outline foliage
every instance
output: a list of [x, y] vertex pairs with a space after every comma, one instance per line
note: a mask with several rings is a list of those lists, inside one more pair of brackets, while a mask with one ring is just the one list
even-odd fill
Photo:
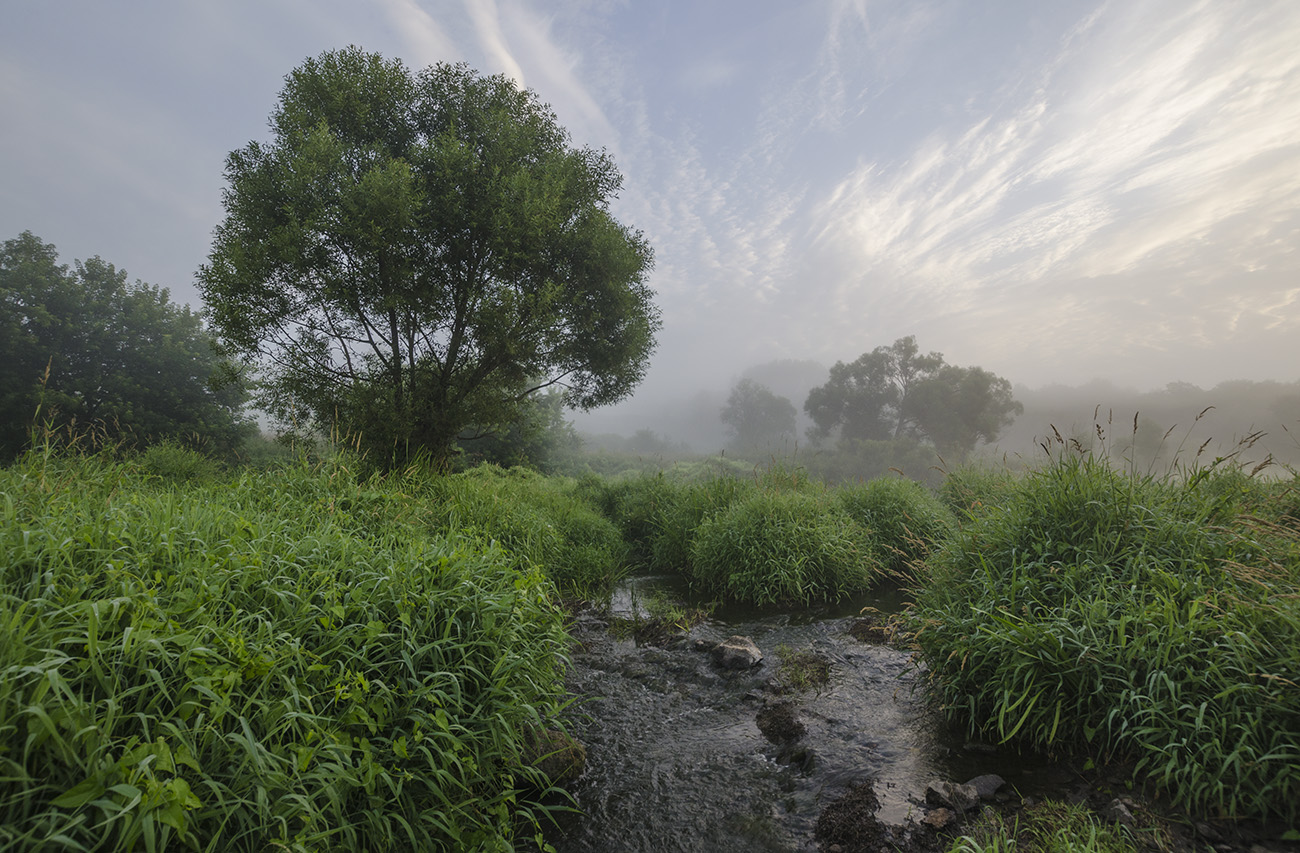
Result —
[[315, 471], [300, 467], [193, 487], [159, 486], [129, 463], [30, 456], [0, 477], [0, 745], [0, 833], [3, 849], [122, 850], [508, 850], [519, 826], [536, 825], [550, 807], [531, 801], [549, 783], [521, 759], [529, 733], [556, 723], [566, 642], [550, 584], [537, 569], [524, 570], [500, 548], [454, 534], [412, 535], [420, 501], [403, 491], [412, 483], [355, 480], [343, 459]]
[[485, 430], [469, 429], [458, 438], [458, 445], [463, 454], [461, 459], [470, 464], [490, 463], [505, 467], [527, 465], [545, 473], [555, 473], [573, 466], [581, 443], [572, 425], [564, 417], [562, 392], [552, 389], [547, 392], [535, 392], [522, 403], [515, 420], [503, 426]]
[[751, 452], [775, 449], [794, 438], [797, 411], [787, 398], [774, 394], [767, 386], [742, 378], [732, 389], [726, 405], [721, 412], [721, 420], [727, 425], [731, 440], [730, 447], [740, 452]]
[[934, 548], [950, 535], [955, 525], [952, 515], [931, 491], [917, 482], [899, 477], [882, 477], [861, 485], [840, 487], [835, 493], [837, 501], [847, 514], [867, 530], [891, 571], [900, 576], [917, 576], [923, 573], [922, 563]]
[[756, 490], [700, 523], [691, 541], [691, 565], [688, 574], [692, 584], [709, 595], [761, 604], [796, 604], [838, 599], [868, 589], [877, 579], [882, 569], [862, 528], [825, 495], [805, 490]]
[[139, 282], [128, 284], [127, 273], [95, 256], [70, 268], [58, 264], [56, 248], [27, 231], [0, 246], [0, 431], [0, 463], [13, 460], [27, 443], [34, 422], [56, 431], [75, 423], [77, 432], [92, 431], [106, 443], [141, 445], [164, 438], [220, 452], [232, 451], [248, 429], [239, 416], [244, 394], [228, 381], [230, 369], [214, 351], [211, 340], [196, 313], [170, 302], [169, 291]]
[[620, 400], [641, 378], [660, 322], [645, 279], [653, 253], [641, 235], [616, 221], [607, 209], [622, 179], [606, 152], [573, 148], [550, 108], [505, 76], [482, 77], [463, 65], [437, 64], [414, 75], [401, 64], [351, 47], [309, 60], [289, 74], [272, 119], [273, 140], [234, 151], [226, 162], [225, 216], [198, 280], [224, 341], [239, 351], [262, 358], [267, 382], [263, 405], [287, 421], [296, 412], [324, 430], [359, 436], [373, 458], [405, 460], [421, 451], [444, 458], [464, 428], [508, 425], [531, 393], [544, 386], [564, 387], [566, 404], [586, 409]]
[[831, 369], [829, 382], [811, 391], [803, 408], [815, 423], [809, 436], [820, 442], [836, 431], [841, 439], [880, 441], [897, 440], [905, 437], [928, 440], [943, 454], [963, 459], [979, 441], [993, 442], [1001, 428], [1011, 423], [1024, 408], [1012, 399], [1011, 383], [980, 368], [962, 368], [946, 364], [938, 352], [921, 355], [914, 337], [908, 336], [864, 354], [849, 365], [839, 361]]
[[701, 526], [718, 514], [725, 512], [732, 504], [753, 494], [755, 490], [752, 480], [723, 475], [685, 484], [672, 496], [676, 498], [662, 509], [658, 528], [650, 544], [651, 566], [657, 569], [679, 572], [691, 576], [695, 559], [695, 538]]
[[618, 528], [629, 549], [629, 556], [637, 562], [648, 563], [652, 558], [655, 541], [661, 533], [670, 508], [680, 501], [687, 486], [661, 472], [613, 480], [609, 480], [593, 475], [582, 478], [578, 487], [581, 494]]
[[174, 484], [195, 484], [209, 482], [217, 478], [222, 469], [211, 457], [169, 441], [150, 446], [140, 455], [139, 464], [143, 472], [154, 475], [166, 482]]
[[1012, 822], [995, 810], [986, 810], [970, 825], [966, 834], [954, 840], [945, 853], [1133, 853], [1137, 847], [1121, 827], [1102, 823], [1084, 806], [1047, 800], [1025, 808]]
[[979, 737], [1022, 743], [1034, 748], [1132, 757], [1137, 771], [1166, 789], [1177, 804], [1240, 817], [1276, 815], [1295, 820], [1300, 796], [1300, 604], [1300, 528], [1272, 521], [1284, 515], [1241, 495], [1238, 475], [1201, 468], [1183, 479], [1162, 480], [1114, 471], [1105, 461], [1069, 452], [1019, 483], [1010, 500], [977, 516], [931, 558], [932, 583], [919, 597], [912, 622], [943, 706]]
[[426, 512], [420, 523], [438, 530], [471, 530], [506, 547], [521, 572], [540, 566], [564, 592], [584, 596], [607, 592], [626, 569], [628, 553], [617, 528], [580, 495], [573, 480], [546, 477], [523, 468], [505, 470], [493, 465], [483, 465], [463, 473], [435, 478], [423, 487], [427, 495]]
[[1016, 475], [1008, 469], [976, 464], [968, 464], [956, 468], [946, 474], [938, 490], [939, 499], [960, 519], [964, 521], [1001, 506], [1015, 494], [1017, 486]]

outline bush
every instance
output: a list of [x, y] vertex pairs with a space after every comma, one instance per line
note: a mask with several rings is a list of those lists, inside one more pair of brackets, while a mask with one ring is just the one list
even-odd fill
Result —
[[604, 517], [610, 520], [619, 530], [629, 550], [631, 560], [644, 564], [649, 563], [652, 558], [654, 543], [662, 531], [665, 514], [680, 498], [684, 486], [661, 473], [643, 474], [610, 481], [591, 474], [579, 481], [577, 493], [596, 506]]
[[221, 469], [218, 463], [204, 454], [171, 442], [165, 442], [148, 447], [139, 457], [139, 465], [144, 472], [158, 477], [167, 482], [178, 484], [191, 483], [195, 484], [214, 480], [219, 474]]
[[684, 485], [671, 497], [675, 499], [663, 509], [661, 524], [650, 546], [652, 568], [679, 572], [690, 576], [693, 570], [694, 554], [693, 542], [701, 525], [739, 500], [754, 493], [755, 487], [751, 480], [728, 476], [719, 476]]
[[941, 702], [977, 736], [1049, 750], [1067, 749], [1097, 756], [1122, 755], [1184, 807], [1212, 809], [1241, 818], [1276, 814], [1294, 820], [1300, 800], [1300, 693], [1294, 685], [1300, 672], [1300, 567], [1293, 531], [1237, 513], [1224, 500], [1224, 483], [1212, 472], [1176, 482], [1122, 474], [1092, 457], [1069, 454], [1024, 480], [1003, 509], [980, 516], [932, 557], [933, 583], [919, 596], [912, 623]]
[[824, 496], [794, 491], [760, 491], [742, 498], [700, 524], [691, 547], [692, 565], [689, 575], [693, 584], [712, 595], [759, 604], [790, 604], [839, 599], [868, 589], [877, 579], [882, 569], [866, 538], [864, 531]]
[[920, 576], [922, 569], [921, 564], [937, 544], [947, 538], [955, 527], [953, 516], [931, 491], [917, 482], [899, 477], [883, 477], [862, 485], [841, 487], [836, 493], [837, 501], [847, 514], [866, 529], [892, 572], [901, 576]]
[[428, 523], [440, 530], [468, 529], [505, 546], [521, 568], [540, 566], [564, 591], [582, 596], [609, 590], [626, 569], [627, 550], [617, 528], [580, 497], [573, 481], [549, 477], [521, 468], [505, 470], [492, 465], [484, 465], [463, 473], [433, 479], [429, 487], [432, 498]]
[[0, 646], [0, 743], [18, 747], [0, 752], [0, 846], [5, 849], [130, 850], [508, 849], [517, 827], [550, 809], [528, 801], [549, 783], [522, 760], [529, 732], [553, 723], [563, 701], [562, 668], [567, 644], [549, 582], [534, 568], [522, 570], [502, 551], [455, 535], [393, 536], [384, 528], [356, 536], [345, 503], [406, 505], [414, 499], [378, 480], [361, 489], [343, 473], [292, 471], [273, 477], [249, 473], [233, 482], [190, 490], [144, 488], [127, 467], [96, 460], [32, 459], [0, 474]]

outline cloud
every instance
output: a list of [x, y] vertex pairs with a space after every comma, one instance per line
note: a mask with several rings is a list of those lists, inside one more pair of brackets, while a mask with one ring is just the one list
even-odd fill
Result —
[[381, 8], [390, 21], [394, 29], [409, 51], [413, 54], [418, 66], [423, 67], [442, 62], [455, 62], [462, 57], [455, 41], [416, 0], [379, 0]]
[[[813, 213], [815, 246], [838, 256], [838, 269], [863, 271], [836, 291], [841, 313], [868, 303], [874, 278], [894, 278], [930, 296], [936, 310], [974, 310], [998, 294], [1036, 286], [1054, 294], [1054, 282], [1121, 281], [1159, 301], [1185, 276], [1224, 283], [1253, 261], [1298, 272], [1294, 248], [1300, 209], [1300, 55], [1294, 49], [1300, 9], [1283, 3], [1253, 15], [1220, 4], [1116, 5], [1089, 19], [1067, 37], [1062, 61], [1047, 69], [1006, 118], [990, 112], [960, 129], [940, 130], [924, 140], [900, 163], [864, 160], [824, 194]], [[1169, 301], [1165, 310], [1186, 311], [1188, 325], [1206, 326], [1201, 335], [1232, 334], [1241, 324], [1231, 318], [1260, 314], [1271, 329], [1293, 324], [1297, 305], [1291, 291], [1279, 295], [1275, 278], [1261, 278], [1234, 292], [1230, 306], [1206, 319], [1204, 303]], [[1045, 300], [1027, 325], [1060, 333], [1060, 323], [1044, 317], [1055, 311], [1070, 315], [1070, 333], [1118, 324], [1121, 300], [1074, 298], [1058, 294]], [[1012, 311], [985, 311], [1005, 323]]]

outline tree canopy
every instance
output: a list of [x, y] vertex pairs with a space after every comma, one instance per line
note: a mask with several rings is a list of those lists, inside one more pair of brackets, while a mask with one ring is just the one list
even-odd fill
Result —
[[783, 441], [794, 437], [797, 411], [789, 399], [776, 394], [766, 386], [749, 379], [742, 379], [732, 389], [726, 405], [721, 412], [721, 419], [727, 426], [732, 439], [731, 446], [737, 450], [748, 451], [769, 449]]
[[381, 454], [427, 451], [442, 456], [464, 430], [510, 424], [539, 388], [561, 387], [568, 406], [590, 408], [623, 399], [641, 379], [660, 323], [646, 280], [653, 251], [641, 234], [617, 222], [608, 209], [623, 180], [606, 152], [574, 147], [548, 106], [504, 76], [482, 77], [464, 65], [439, 64], [413, 74], [399, 62], [351, 48], [311, 58], [288, 75], [272, 120], [273, 139], [232, 152], [226, 164], [225, 219], [218, 228], [208, 262], [199, 273], [200, 285], [224, 341], [262, 364], [262, 405], [286, 421], [294, 417], [353, 434]]
[[837, 362], [831, 369], [829, 382], [811, 391], [803, 408], [815, 424], [808, 434], [818, 442], [835, 432], [846, 441], [886, 441], [906, 438], [929, 441], [941, 452], [963, 459], [980, 441], [989, 442], [1024, 409], [1013, 397], [1010, 382], [978, 367], [964, 368], [946, 364], [941, 353], [921, 354], [914, 337], [909, 336], [867, 352], [851, 363]]
[[171, 302], [167, 290], [139, 282], [128, 284], [126, 272], [96, 256], [71, 268], [59, 264], [56, 247], [26, 231], [0, 248], [0, 458], [11, 459], [25, 447], [33, 422], [58, 428], [75, 423], [113, 442], [135, 445], [166, 438], [221, 451], [231, 450], [248, 429], [239, 414], [246, 396], [229, 379], [229, 368], [216, 353], [198, 314]]

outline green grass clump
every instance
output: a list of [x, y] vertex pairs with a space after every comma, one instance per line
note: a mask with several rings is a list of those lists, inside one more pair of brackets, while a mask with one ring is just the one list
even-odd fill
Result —
[[565, 593], [587, 596], [608, 590], [627, 569], [627, 549], [617, 528], [580, 495], [574, 480], [545, 476], [519, 467], [505, 470], [493, 465], [483, 465], [463, 473], [434, 479], [428, 488], [429, 524], [436, 529], [470, 529], [487, 539], [502, 543], [522, 566], [529, 564], [541, 567]]
[[684, 484], [672, 495], [673, 500], [661, 510], [659, 525], [650, 544], [650, 566], [655, 569], [679, 572], [690, 576], [693, 571], [694, 559], [693, 545], [698, 531], [703, 524], [738, 501], [755, 493], [755, 486], [752, 480], [729, 476], [717, 476], [712, 478]]
[[1102, 823], [1084, 807], [1049, 800], [1026, 808], [1012, 822], [995, 810], [989, 810], [975, 820], [964, 835], [953, 840], [945, 853], [1134, 853], [1136, 846], [1125, 830], [1116, 825]]
[[974, 519], [931, 558], [932, 582], [920, 595], [911, 622], [942, 703], [978, 737], [1054, 751], [1066, 750], [1102, 758], [1124, 755], [1181, 806], [1240, 817], [1276, 815], [1295, 820], [1300, 799], [1300, 572], [1295, 531], [1241, 511], [1252, 506], [1233, 482], [1211, 471], [1167, 481], [1123, 473], [1090, 456], [1067, 454], [1022, 481], [1010, 500]]
[[149, 447], [139, 456], [138, 464], [142, 470], [167, 482], [175, 484], [195, 484], [213, 481], [220, 475], [221, 467], [218, 462], [198, 451], [184, 447], [173, 442], [163, 442]]
[[628, 548], [631, 560], [647, 565], [652, 560], [654, 543], [663, 529], [663, 520], [670, 507], [675, 506], [686, 486], [661, 472], [654, 474], [643, 474], [611, 480], [592, 475], [582, 478], [578, 484], [578, 491], [618, 528]]
[[535, 825], [547, 808], [530, 801], [549, 786], [523, 759], [528, 733], [553, 725], [564, 699], [561, 679], [567, 644], [550, 582], [535, 568], [522, 569], [505, 551], [458, 535], [392, 536], [397, 527], [357, 525], [379, 505], [392, 509], [413, 502], [397, 487], [377, 480], [360, 485], [337, 470], [249, 474], [197, 488], [161, 487], [137, 467], [98, 459], [30, 458], [0, 476], [0, 847], [7, 850], [507, 850], [521, 826]]
[[929, 489], [915, 481], [899, 477], [882, 477], [864, 484], [840, 487], [834, 495], [847, 514], [868, 530], [891, 571], [900, 576], [917, 577], [923, 573], [922, 563], [937, 544], [950, 535], [956, 525], [952, 514]]
[[1017, 476], [1008, 469], [975, 464], [968, 464], [954, 469], [945, 476], [938, 489], [938, 497], [954, 514], [958, 520], [964, 522], [1005, 504], [1016, 492]]
[[692, 541], [690, 578], [693, 585], [711, 595], [758, 604], [794, 604], [839, 599], [870, 588], [881, 574], [881, 565], [863, 529], [824, 495], [798, 491], [755, 491], [701, 522]]

